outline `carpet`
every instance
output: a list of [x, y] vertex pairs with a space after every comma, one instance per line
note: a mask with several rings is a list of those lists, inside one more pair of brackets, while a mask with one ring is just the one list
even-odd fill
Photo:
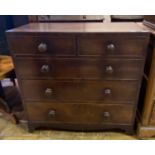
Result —
[[133, 136], [122, 133], [116, 132], [77, 132], [65, 131], [47, 130], [37, 130], [32, 133], [27, 132], [27, 128], [19, 125], [14, 124], [2, 118], [0, 118], [0, 139], [3, 140], [135, 140], [137, 139], [136, 136]]

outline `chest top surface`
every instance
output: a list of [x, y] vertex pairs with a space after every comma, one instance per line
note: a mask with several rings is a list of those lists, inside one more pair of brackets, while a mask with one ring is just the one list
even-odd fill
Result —
[[148, 32], [148, 30], [147, 30], [135, 23], [29, 23], [31, 24], [24, 25], [20, 27], [9, 30], [6, 32], [22, 32], [33, 33], [37, 32], [42, 33], [46, 32], [51, 33], [103, 33], [107, 32], [111, 33], [116, 32], [116, 33], [129, 32]]

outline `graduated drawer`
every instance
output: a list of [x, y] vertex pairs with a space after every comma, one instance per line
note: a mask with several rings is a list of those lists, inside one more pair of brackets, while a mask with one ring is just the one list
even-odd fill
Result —
[[144, 60], [132, 59], [85, 59], [79, 58], [71, 59], [66, 58], [56, 59], [47, 59], [25, 58], [16, 58], [16, 70], [20, 78], [24, 79], [31, 78], [31, 79], [36, 78], [40, 79], [43, 78], [64, 79], [104, 79], [108, 80], [125, 79], [139, 79], [141, 75]]
[[113, 102], [117, 104], [119, 102], [134, 103], [137, 96], [138, 88], [138, 82], [136, 81], [87, 81], [83, 80], [75, 81], [66, 81], [46, 80], [23, 80], [21, 86], [22, 86], [23, 96], [25, 100], [33, 100], [40, 101], [38, 100], [44, 101], [51, 100], [49, 101], [62, 102], [85, 102], [92, 103], [90, 102], [99, 103], [103, 103], [103, 101], [113, 103]]
[[26, 102], [26, 105], [29, 119], [32, 121], [56, 122], [65, 123], [72, 123], [87, 124], [96, 123], [94, 124], [101, 123], [109, 123], [113, 124], [117, 123], [122, 124], [131, 124], [133, 120], [133, 115], [134, 107], [131, 105], [115, 105], [111, 104], [107, 105], [99, 104], [74, 104], [76, 103], [68, 104], [55, 103], [45, 102]]
[[78, 49], [79, 55], [99, 56], [103, 55], [108, 56], [132, 56], [132, 57], [136, 56], [138, 57], [145, 56], [145, 53], [147, 45], [147, 38], [145, 35], [130, 33], [122, 34], [124, 33], [119, 34], [115, 33], [107, 34], [84, 34], [79, 36], [78, 39]]
[[75, 55], [75, 38], [74, 36], [70, 34], [66, 35], [55, 34], [51, 34], [47, 33], [49, 34], [13, 34], [8, 35], [9, 43], [11, 51], [16, 54], [35, 54], [48, 55], [48, 54], [56, 56]]

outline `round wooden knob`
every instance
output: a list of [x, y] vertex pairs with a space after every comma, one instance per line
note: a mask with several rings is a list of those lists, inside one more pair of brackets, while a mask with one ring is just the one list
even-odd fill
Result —
[[45, 93], [46, 96], [51, 96], [53, 94], [53, 90], [50, 88], [46, 88]]
[[42, 73], [46, 73], [49, 72], [49, 65], [42, 65], [41, 70]]
[[114, 51], [115, 49], [115, 45], [113, 44], [109, 44], [108, 46], [107, 44], [107, 49], [110, 51]]
[[106, 73], [112, 74], [110, 73], [113, 73], [113, 67], [111, 66], [107, 66], [105, 67]]
[[104, 111], [103, 116], [107, 118], [110, 117], [110, 113], [109, 112], [105, 112]]
[[41, 52], [46, 52], [47, 50], [47, 44], [45, 43], [40, 43], [38, 46], [38, 50]]
[[48, 116], [53, 117], [56, 115], [56, 111], [55, 110], [51, 110], [48, 112]]
[[110, 95], [112, 91], [111, 90], [110, 88], [106, 88], [104, 91], [105, 95]]

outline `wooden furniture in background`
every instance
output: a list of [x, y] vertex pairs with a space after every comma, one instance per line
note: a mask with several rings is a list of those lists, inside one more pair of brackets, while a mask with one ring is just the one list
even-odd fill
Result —
[[141, 15], [111, 15], [111, 22], [142, 22], [143, 20], [143, 16]]
[[1, 82], [2, 79], [9, 77], [11, 77], [12, 73], [13, 75], [14, 70], [14, 66], [12, 60], [13, 59], [9, 56], [2, 56], [1, 54], [0, 59], [0, 109], [5, 110], [3, 111], [9, 112], [10, 110], [10, 109], [5, 100], [6, 97], [5, 96]]
[[104, 15], [29, 15], [28, 18], [29, 18], [29, 22], [103, 22], [104, 20]]
[[155, 15], [145, 15], [144, 18], [143, 24], [151, 28], [155, 29]]
[[38, 22], [38, 20], [37, 15], [30, 15], [29, 14], [28, 19], [30, 23], [33, 22]]
[[120, 129], [129, 132], [133, 132], [136, 114], [137, 104], [145, 60], [147, 47], [149, 38], [149, 33], [144, 30], [134, 23], [115, 23], [111, 24], [70, 23], [33, 23], [8, 31], [7, 32], [8, 43], [13, 54], [16, 71], [25, 110], [30, 131], [32, 131], [36, 128], [41, 127], [49, 127], [57, 129], [61, 129], [86, 131], [109, 129]]
[[151, 27], [146, 26], [141, 23], [138, 24], [144, 29], [148, 31], [150, 31], [151, 35], [149, 48], [148, 55], [149, 56], [145, 67], [145, 72], [146, 88], [146, 92], [143, 94], [145, 95], [144, 102], [144, 107], [143, 105], [141, 120], [139, 124], [137, 133], [139, 137], [143, 137], [141, 138], [155, 136], [155, 30], [150, 28]]

